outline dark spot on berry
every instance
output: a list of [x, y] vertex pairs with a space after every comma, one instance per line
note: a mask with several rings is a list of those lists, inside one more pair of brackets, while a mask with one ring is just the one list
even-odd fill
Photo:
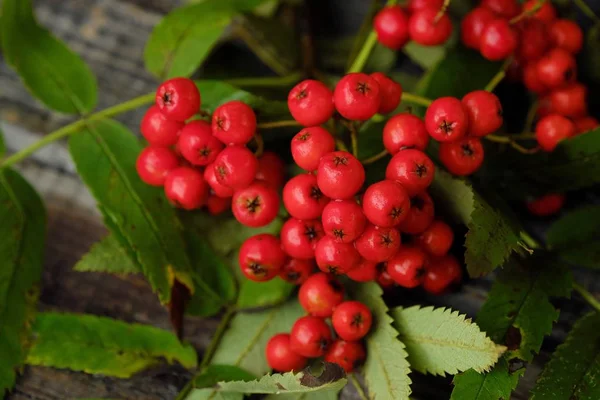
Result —
[[362, 94], [366, 94], [371, 90], [369, 86], [366, 82], [361, 82], [357, 83], [356, 91]]
[[346, 235], [342, 229], [334, 229], [333, 232], [334, 237], [338, 239], [342, 240]]
[[348, 160], [346, 157], [340, 156], [336, 156], [335, 158], [334, 156], [333, 162], [335, 166], [344, 165], [348, 165]]
[[393, 220], [395, 220], [401, 216], [402, 214], [403, 216], [403, 209], [400, 207], [393, 207], [389, 215]]
[[255, 262], [251, 262], [248, 266], [249, 268], [255, 276], [259, 276], [267, 274], [266, 273], [266, 269], [260, 264]]
[[314, 240], [318, 237], [318, 233], [314, 226], [309, 226], [305, 225], [305, 229], [304, 234], [310, 240], [308, 241], [312, 241]]
[[388, 231], [388, 233], [383, 234], [379, 237], [381, 237], [381, 242], [382, 246], [388, 247], [392, 245], [394, 241], [393, 240], [391, 236]]
[[338, 293], [343, 292], [343, 287], [339, 281], [332, 277], [328, 282], [330, 286], [332, 289], [333, 290]]
[[218, 129], [224, 129], [224, 124], [225, 120], [221, 117], [217, 117], [216, 122], [216, 126], [217, 124]]
[[330, 274], [338, 275], [339, 267], [334, 265], [327, 265], [327, 269]]
[[463, 155], [467, 157], [471, 157], [474, 155], [474, 151], [470, 145], [468, 144], [462, 144], [461, 147]]
[[256, 213], [261, 205], [260, 197], [258, 196], [257, 196], [253, 198], [247, 198], [246, 201], [246, 206], [247, 210], [251, 213]]
[[309, 139], [311, 135], [309, 132], [306, 132], [299, 136], [297, 136], [296, 140], [303, 141], [305, 141]]
[[446, 121], [445, 119], [440, 123], [439, 128], [441, 130], [446, 134], [450, 134], [453, 131], [455, 123]]
[[569, 81], [573, 79], [575, 74], [572, 68], [568, 68], [564, 73], [564, 79], [567, 81]]
[[379, 274], [385, 271], [386, 269], [386, 263], [383, 263], [383, 262], [376, 265], [376, 269]]
[[300, 90], [296, 96], [296, 99], [299, 100], [303, 99], [307, 97], [307, 93], [306, 90], [302, 89], [303, 90]]
[[423, 265], [422, 265], [418, 267], [417, 267], [415, 275], [415, 279], [419, 280], [425, 276], [426, 272], [426, 271]]
[[361, 314], [360, 312], [353, 315], [351, 323], [351, 326], [355, 326], [358, 327], [362, 325], [363, 323], [363, 319], [362, 312]]
[[427, 175], [427, 167], [423, 164], [417, 164], [414, 173], [420, 178], [422, 178]]
[[198, 153], [200, 157], [208, 157], [211, 153], [212, 152], [210, 148], [208, 146], [204, 146], [206, 147], [201, 148]]
[[410, 199], [411, 204], [411, 208], [415, 208], [416, 209], [421, 210], [424, 208], [425, 204], [425, 202], [422, 197], [418, 196], [416, 196]]
[[298, 272], [294, 271], [289, 271], [286, 276], [289, 281], [296, 281], [300, 278], [300, 274]]
[[325, 351], [329, 346], [329, 340], [325, 337], [321, 337], [319, 340], [319, 346], [320, 350]]
[[172, 93], [168, 91], [166, 91], [162, 96], [162, 100], [165, 105], [171, 105], [172, 101]]
[[215, 167], [215, 172], [222, 178], [224, 178], [227, 174], [227, 172], [224, 166], [220, 165]]
[[319, 201], [323, 196], [323, 195], [320, 189], [316, 186], [312, 186], [311, 189], [310, 197], [317, 201]]

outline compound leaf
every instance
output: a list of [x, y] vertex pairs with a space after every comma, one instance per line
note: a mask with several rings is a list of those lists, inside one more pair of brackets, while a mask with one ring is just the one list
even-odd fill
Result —
[[130, 259], [115, 237], [110, 234], [93, 245], [88, 253], [81, 258], [74, 267], [74, 270], [81, 272], [98, 272], [127, 275], [141, 272], [138, 265]]

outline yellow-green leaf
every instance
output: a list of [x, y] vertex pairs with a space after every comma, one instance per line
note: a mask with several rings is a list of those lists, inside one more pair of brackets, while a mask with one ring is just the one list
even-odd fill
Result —
[[96, 243], [91, 247], [90, 251], [81, 258], [74, 267], [74, 270], [81, 272], [99, 272], [124, 275], [137, 273], [141, 272], [139, 266], [129, 258], [126, 252], [121, 246], [114, 236], [108, 235], [100, 241]]

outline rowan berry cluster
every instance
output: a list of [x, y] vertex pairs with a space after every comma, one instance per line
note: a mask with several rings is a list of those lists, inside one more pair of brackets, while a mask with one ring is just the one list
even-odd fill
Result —
[[156, 103], [146, 113], [141, 123], [141, 132], [149, 144], [139, 155], [136, 165], [139, 176], [145, 183], [155, 186], [164, 186], [165, 194], [171, 203], [186, 210], [191, 210], [206, 207], [211, 214], [218, 214], [230, 208], [238, 221], [247, 226], [258, 227], [270, 223], [278, 213], [280, 202], [277, 190], [284, 184], [284, 164], [275, 153], [264, 153], [259, 159], [245, 146], [254, 138], [257, 127], [256, 117], [253, 110], [242, 101], [232, 101], [224, 103], [215, 110], [210, 121], [192, 118], [200, 112], [201, 94], [192, 80], [185, 78], [173, 78], [161, 84], [156, 92]]

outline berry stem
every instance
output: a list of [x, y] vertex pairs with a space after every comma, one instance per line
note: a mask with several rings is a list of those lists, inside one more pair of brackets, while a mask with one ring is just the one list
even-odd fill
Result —
[[519, 22], [523, 19], [527, 17], [531, 16], [537, 12], [542, 6], [546, 0], [538, 0], [534, 5], [533, 7], [525, 11], [513, 18], [508, 22], [512, 25], [513, 25]]
[[434, 20], [434, 24], [438, 24], [437, 23], [443, 16], [446, 12], [448, 7], [449, 7], [451, 0], [444, 0], [444, 2], [438, 13], [435, 17]]
[[264, 151], [264, 141], [261, 134], [260, 133], [256, 133], [254, 137], [254, 140], [256, 144], [256, 149], [254, 153], [256, 157], [261, 157]]
[[574, 290], [578, 292], [589, 305], [597, 311], [600, 312], [600, 301], [597, 300], [593, 294], [577, 283], [574, 282], [572, 286]]
[[600, 19], [584, 0], [574, 0], [574, 2], [580, 9], [585, 15], [597, 23], [600, 23]]
[[120, 114], [143, 106], [152, 102], [155, 97], [155, 93], [153, 92], [135, 98], [112, 107], [107, 108], [103, 110], [88, 116], [84, 116], [80, 119], [46, 135], [40, 140], [8, 157], [0, 164], [0, 168], [8, 167], [23, 160], [38, 150], [51, 143], [78, 132], [85, 128], [91, 122], [104, 120]]
[[524, 124], [523, 134], [527, 134], [532, 131], [534, 121], [535, 121], [536, 116], [539, 105], [539, 104], [536, 100], [531, 106], [526, 117], [525, 126]]
[[351, 142], [352, 154], [356, 157], [358, 157], [358, 130], [357, 126], [353, 123], [350, 123], [349, 130], [350, 128], [350, 136]]
[[539, 147], [533, 148], [526, 148], [522, 146], [512, 139], [514, 137], [502, 136], [492, 135], [488, 135], [484, 137], [490, 141], [498, 143], [508, 144], [516, 150], [524, 154], [533, 154], [539, 151]]
[[257, 124], [257, 128], [262, 129], [270, 129], [284, 127], [291, 127], [302, 126], [297, 121], [293, 120], [283, 120], [281, 121], [277, 121], [262, 123]]
[[336, 146], [337, 150], [344, 151], [348, 152], [348, 149], [344, 142], [340, 139], [336, 139]]
[[501, 68], [492, 78], [489, 83], [485, 86], [484, 90], [488, 92], [492, 92], [504, 78], [506, 74], [505, 70], [512, 61], [509, 57], [503, 64]]
[[375, 31], [371, 30], [361, 49], [356, 58], [351, 65], [347, 73], [352, 73], [359, 72], [363, 69], [367, 61], [370, 54], [377, 42], [377, 37]]
[[368, 397], [364, 391], [360, 383], [356, 377], [355, 374], [349, 374], [348, 377], [349, 380], [355, 388], [361, 400], [368, 400]]
[[264, 77], [238, 78], [229, 79], [223, 81], [234, 86], [243, 87], [290, 87], [302, 79], [302, 73], [298, 71], [284, 76]]
[[414, 94], [406, 92], [402, 93], [401, 101], [402, 101], [423, 106], [428, 107], [433, 101], [430, 99]]
[[386, 151], [388, 150], [384, 150], [379, 153], [372, 156], [361, 161], [362, 164], [364, 165], [368, 165], [374, 163], [379, 160], [385, 157], [390, 154]]

